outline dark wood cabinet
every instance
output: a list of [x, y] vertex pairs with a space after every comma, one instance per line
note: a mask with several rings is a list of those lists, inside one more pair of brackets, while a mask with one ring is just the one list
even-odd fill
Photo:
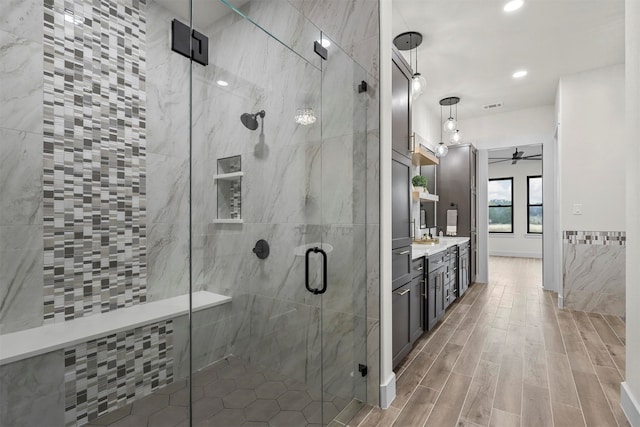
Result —
[[410, 329], [410, 325], [408, 320], [408, 316], [410, 312], [411, 296], [411, 283], [409, 283], [393, 291], [392, 304], [392, 332], [393, 334], [392, 345], [393, 365], [394, 367], [407, 355], [411, 348]]
[[465, 243], [459, 247], [458, 264], [458, 288], [459, 296], [463, 296], [469, 286], [470, 280], [470, 271], [469, 266], [470, 264], [469, 243]]
[[458, 209], [457, 236], [470, 237], [470, 262], [469, 266], [471, 283], [475, 280], [477, 260], [477, 234], [476, 230], [477, 222], [476, 202], [477, 184], [477, 174], [476, 170], [477, 158], [477, 150], [470, 144], [450, 145], [448, 154], [440, 159], [440, 163], [436, 170], [439, 200], [437, 210], [437, 223], [446, 232], [447, 220], [447, 209]]
[[393, 364], [394, 368], [410, 350], [413, 342], [421, 334], [419, 313], [421, 309], [420, 290], [412, 275], [411, 236], [411, 200], [410, 187], [412, 172], [410, 145], [411, 125], [411, 89], [412, 73], [410, 67], [399, 52], [394, 48], [392, 55], [393, 64], [392, 71], [392, 249], [392, 331], [393, 335], [392, 344]]
[[412, 100], [411, 96], [412, 72], [410, 67], [400, 52], [394, 48], [392, 54], [392, 149], [397, 152], [409, 158], [411, 157], [411, 142], [410, 135], [412, 134], [411, 111], [411, 104]]
[[447, 284], [447, 277], [448, 261], [446, 251], [429, 256], [428, 263], [427, 290], [427, 303], [425, 311], [426, 323], [430, 331], [444, 314], [445, 306], [445, 288]]
[[393, 250], [411, 245], [411, 201], [410, 197], [411, 165], [410, 160], [394, 151], [392, 154], [392, 247]]
[[411, 283], [410, 292], [409, 322], [410, 334], [410, 341], [412, 344], [421, 336], [424, 331], [423, 324], [423, 296], [422, 298], [424, 279], [421, 277], [417, 278], [413, 278]]

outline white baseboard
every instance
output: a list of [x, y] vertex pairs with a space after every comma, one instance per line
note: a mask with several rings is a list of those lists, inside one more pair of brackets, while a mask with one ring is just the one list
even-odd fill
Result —
[[542, 253], [534, 252], [510, 252], [494, 251], [490, 251], [489, 254], [490, 256], [507, 257], [512, 257], [533, 258], [537, 258], [542, 259]]
[[631, 392], [626, 382], [621, 382], [621, 389], [620, 404], [631, 426], [636, 427], [640, 427], [640, 404], [633, 394]]
[[383, 409], [388, 409], [396, 396], [396, 377], [394, 372], [392, 372], [388, 379], [380, 385], [380, 407]]
[[558, 308], [564, 308], [564, 299], [563, 295], [558, 294]]

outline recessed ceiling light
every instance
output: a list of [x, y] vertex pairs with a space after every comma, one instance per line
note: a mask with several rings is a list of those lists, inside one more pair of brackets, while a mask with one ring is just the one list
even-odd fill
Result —
[[514, 72], [512, 75], [513, 78], [517, 79], [525, 77], [528, 73], [526, 70], [521, 70]]
[[320, 45], [321, 43], [322, 47], [327, 48], [331, 45], [331, 42], [327, 39], [324, 38], [320, 40]]
[[504, 6], [503, 10], [506, 12], [512, 12], [522, 7], [524, 3], [524, 0], [512, 0], [508, 2]]
[[229, 83], [223, 80], [217, 80], [216, 82], [219, 86], [223, 87], [227, 87], [229, 84]]

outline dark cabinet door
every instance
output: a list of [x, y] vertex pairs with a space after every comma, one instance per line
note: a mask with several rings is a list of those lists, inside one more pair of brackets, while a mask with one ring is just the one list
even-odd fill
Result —
[[392, 148], [397, 152], [407, 157], [411, 156], [410, 149], [411, 117], [411, 88], [412, 74], [407, 65], [399, 53], [394, 52], [393, 51], [392, 59]]
[[411, 246], [406, 246], [392, 250], [392, 289], [394, 290], [401, 286], [403, 286], [411, 280]]
[[445, 309], [444, 300], [444, 296], [446, 281], [446, 265], [437, 270], [437, 277], [435, 297], [435, 311], [437, 320], [441, 319], [444, 313]]
[[432, 330], [436, 324], [438, 319], [437, 315], [436, 306], [436, 291], [438, 284], [438, 269], [429, 273], [427, 277], [427, 292], [425, 302], [425, 323], [428, 330]]
[[410, 160], [403, 157], [394, 152], [392, 155], [392, 249], [408, 246], [411, 244], [411, 225], [410, 221], [411, 215], [410, 185], [411, 179], [411, 165]]
[[392, 295], [392, 328], [393, 335], [392, 344], [393, 364], [394, 368], [410, 350], [411, 346], [410, 333], [408, 317], [408, 313], [410, 313], [410, 303], [411, 283], [407, 283], [406, 285], [395, 290]]
[[412, 344], [421, 336], [424, 331], [423, 324], [423, 287], [424, 281], [423, 276], [412, 278], [410, 293], [409, 320], [410, 336], [410, 340]]

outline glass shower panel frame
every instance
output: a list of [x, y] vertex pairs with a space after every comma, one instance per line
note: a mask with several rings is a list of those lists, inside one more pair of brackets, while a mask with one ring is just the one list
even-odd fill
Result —
[[[330, 39], [287, 1], [248, 2], [236, 8], [232, 1], [220, 0], [231, 12], [206, 25], [198, 20], [206, 13], [193, 9], [194, 28], [209, 37], [210, 63], [206, 68], [192, 62], [192, 211], [193, 291], [204, 290], [233, 297], [233, 303], [209, 314], [194, 313], [192, 317], [194, 385], [209, 380], [203, 394], [234, 400], [236, 394], [261, 394], [264, 383], [284, 385], [280, 408], [295, 395], [304, 394], [304, 404], [298, 410], [301, 422], [327, 424], [354, 398], [366, 402], [366, 272], [366, 238], [365, 227], [366, 187], [367, 96], [357, 89], [367, 73], [332, 40], [327, 61], [314, 52], [314, 42]], [[232, 156], [241, 156], [242, 169], [241, 220], [233, 223], [216, 221], [216, 161]], [[327, 255], [327, 292], [316, 296], [305, 288], [306, 275], [311, 289], [320, 288], [324, 279], [322, 257], [312, 249], [321, 248]], [[255, 131], [245, 126], [239, 118], [265, 110]], [[317, 121], [306, 126], [295, 121], [301, 109], [311, 110]], [[269, 243], [269, 256], [263, 260], [256, 257], [257, 241], [262, 239]], [[201, 390], [195, 390], [191, 397], [194, 406]]]

